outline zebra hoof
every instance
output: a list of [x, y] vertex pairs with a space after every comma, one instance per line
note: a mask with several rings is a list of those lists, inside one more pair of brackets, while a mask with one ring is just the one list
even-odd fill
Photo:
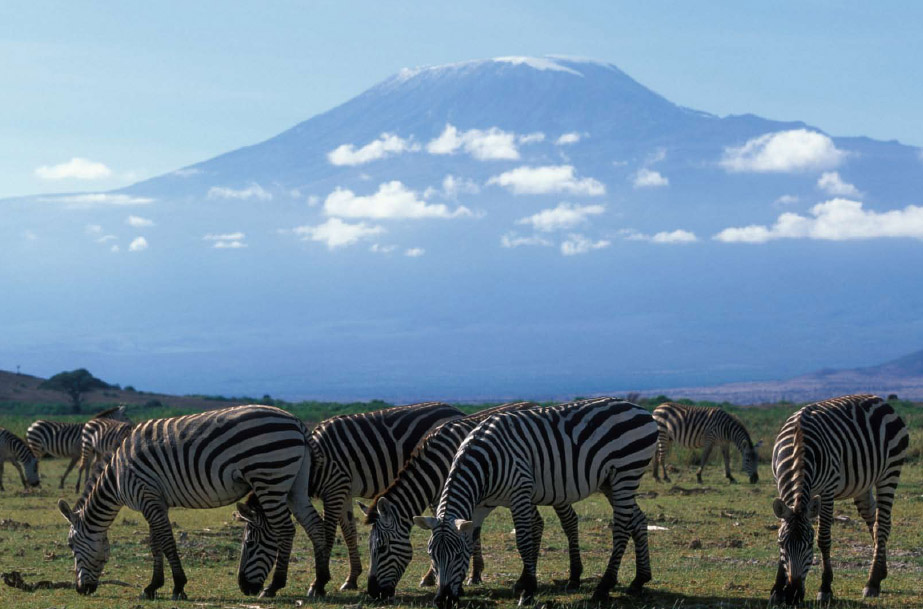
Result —
[[156, 597], [156, 591], [152, 590], [144, 589], [139, 598], [142, 600], [154, 600]]
[[580, 589], [581, 583], [579, 579], [574, 580], [572, 579], [566, 581], [564, 585], [564, 590], [569, 591], [574, 591]]
[[777, 606], [785, 604], [785, 599], [783, 591], [780, 589], [773, 589], [769, 601], [771, 606]]
[[833, 596], [832, 592], [826, 592], [820, 591], [822, 592], [818, 592], [816, 599], [817, 602], [827, 604], [833, 600]]
[[187, 595], [182, 591], [177, 591], [179, 592], [174, 592], [172, 595], [172, 600], [176, 601], [179, 600], [187, 600]]
[[863, 590], [863, 598], [876, 598], [880, 596], [880, 588], [878, 587], [866, 586]]
[[269, 588], [263, 590], [259, 593], [258, 598], [274, 598], [276, 595], [276, 591]]
[[479, 574], [478, 576], [473, 576], [469, 577], [466, 581], [466, 585], [481, 585], [483, 582], [482, 578]]
[[307, 592], [307, 596], [310, 598], [318, 598], [326, 596], [326, 593], [324, 589], [319, 587], [316, 587], [312, 585]]
[[600, 604], [603, 603], [609, 603], [611, 600], [608, 593], [609, 592], [595, 591], [591, 598], [591, 602]]
[[534, 602], [534, 596], [531, 594], [524, 594], [520, 598], [518, 604], [519, 607], [533, 606]]
[[358, 588], [356, 581], [345, 581], [339, 589], [342, 591], [349, 590], [357, 590]]

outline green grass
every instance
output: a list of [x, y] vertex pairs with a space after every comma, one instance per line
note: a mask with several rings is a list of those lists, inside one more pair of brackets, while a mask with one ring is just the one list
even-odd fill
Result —
[[[668, 528], [649, 532], [654, 578], [643, 597], [635, 600], [616, 588], [611, 598], [620, 607], [766, 607], [777, 559], [776, 523], [770, 504], [776, 495], [768, 462], [775, 433], [794, 406], [736, 410], [765, 446], [761, 450], [760, 483], [730, 485], [724, 480], [719, 456], [714, 456], [701, 485], [696, 484], [692, 454], [675, 450], [667, 462], [676, 467], [671, 484], [658, 484], [646, 475], [639, 501], [651, 524]], [[102, 585], [92, 597], [79, 597], [72, 588], [23, 592], [0, 583], [0, 607], [68, 608], [137, 607], [290, 607], [303, 598], [313, 576], [312, 550], [305, 534], [299, 528], [288, 585], [276, 599], [245, 598], [237, 589], [236, 574], [241, 525], [230, 518], [234, 506], [213, 510], [175, 510], [171, 512], [188, 581], [189, 602], [170, 602], [170, 574], [160, 601], [138, 601], [141, 588], [149, 582], [151, 566], [146, 524], [138, 513], [123, 509], [110, 532], [112, 555], [102, 579], [123, 581], [129, 586]], [[921, 409], [902, 403], [898, 407], [911, 429], [913, 459], [904, 467], [894, 512], [894, 524], [889, 550], [889, 577], [883, 582], [881, 599], [860, 601], [871, 555], [869, 534], [849, 501], [837, 504], [833, 541], [835, 607], [922, 607], [923, 599], [923, 475], [919, 462]], [[18, 569], [29, 584], [39, 581], [73, 582], [73, 559], [66, 545], [67, 524], [54, 506], [59, 496], [74, 500], [73, 488], [60, 491], [55, 487], [66, 462], [42, 460], [43, 488], [24, 492], [12, 467], [6, 466], [6, 491], [0, 494], [0, 573]], [[607, 525], [611, 513], [602, 497], [597, 495], [575, 506], [581, 519], [580, 530], [584, 561], [584, 586], [575, 593], [566, 592], [553, 582], [567, 578], [568, 560], [565, 539], [553, 511], [542, 507], [546, 525], [538, 572], [540, 587], [536, 602], [550, 609], [559, 604], [584, 608], [607, 559], [612, 540]], [[484, 585], [467, 587], [463, 602], [479, 608], [508, 607], [516, 604], [510, 590], [521, 569], [508, 510], [499, 509], [486, 521], [483, 539], [486, 566]], [[415, 558], [399, 587], [395, 607], [429, 606], [434, 591], [416, 587], [426, 568], [426, 533], [414, 531]], [[333, 551], [332, 576], [327, 599], [313, 605], [376, 605], [359, 593], [337, 591], [348, 569], [344, 545], [338, 543]], [[630, 544], [622, 565], [620, 582], [630, 583], [634, 570], [634, 555]], [[812, 599], [819, 585], [819, 566], [809, 574], [807, 597]], [[367, 567], [367, 527], [360, 525], [360, 550]], [[2, 417], [0, 425], [26, 429], [11, 417]], [[739, 469], [739, 455], [734, 455], [733, 468]]]

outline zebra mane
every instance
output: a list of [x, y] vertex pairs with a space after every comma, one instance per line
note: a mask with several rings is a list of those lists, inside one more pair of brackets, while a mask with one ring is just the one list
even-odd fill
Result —
[[805, 448], [803, 424], [810, 411], [806, 407], [797, 413], [798, 420], [795, 426], [792, 442], [792, 489], [794, 493], [794, 501], [793, 510], [797, 511], [801, 503], [804, 496], [805, 470]]
[[[93, 420], [107, 418], [115, 418], [119, 420], [126, 420], [125, 411], [125, 405], [123, 404], [118, 406], [107, 409], [96, 414], [90, 419]], [[118, 415], [114, 417], [115, 414], [118, 413]]]
[[732, 421], [738, 425], [740, 430], [745, 438], [748, 446], [748, 448], [753, 448], [753, 442], [748, 430], [740, 418], [736, 415], [727, 411], [723, 411], [730, 417]]
[[76, 511], [82, 508], [85, 504], [94, 488], [109, 464], [113, 453], [110, 453], [96, 460], [93, 468], [89, 474], [85, 483], [84, 487], [74, 505], [73, 510]]

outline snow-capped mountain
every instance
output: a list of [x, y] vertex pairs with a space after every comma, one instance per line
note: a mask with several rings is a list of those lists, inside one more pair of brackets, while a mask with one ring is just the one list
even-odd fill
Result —
[[402, 71], [344, 104], [264, 141], [117, 191], [5, 199], [0, 280], [9, 288], [0, 358], [31, 364], [33, 372], [48, 373], [80, 364], [108, 377], [168, 391], [269, 392], [287, 396], [419, 398], [544, 397], [596, 392], [615, 387], [657, 387], [780, 377], [824, 366], [859, 366], [917, 348], [920, 340], [923, 161], [920, 149], [893, 142], [829, 135], [819, 127], [746, 115], [721, 117], [675, 105], [610, 64], [562, 57], [509, 57]]

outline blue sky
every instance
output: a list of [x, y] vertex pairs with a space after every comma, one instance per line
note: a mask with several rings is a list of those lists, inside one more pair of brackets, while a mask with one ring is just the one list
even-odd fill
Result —
[[[923, 50], [918, 24], [923, 20], [923, 5], [913, 2], [776, 2], [772, 3], [586, 2], [273, 2], [262, 4], [235, 2], [84, 3], [38, 2], [4, 4], [0, 10], [0, 196], [118, 187], [266, 138], [344, 101], [405, 66], [429, 65], [490, 56], [560, 54], [591, 57], [613, 62], [635, 78], [676, 103], [720, 114], [752, 112], [769, 118], [806, 121], [836, 135], [862, 135], [923, 146], [923, 122], [918, 119], [923, 86], [918, 62]], [[109, 173], [92, 180], [50, 179], [38, 169], [57, 165], [76, 157], [105, 165]]]

